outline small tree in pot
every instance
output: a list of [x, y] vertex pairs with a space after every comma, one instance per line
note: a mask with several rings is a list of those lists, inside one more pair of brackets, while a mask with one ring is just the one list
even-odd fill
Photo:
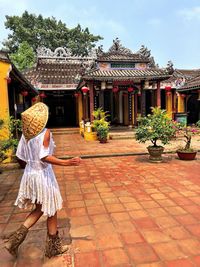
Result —
[[93, 112], [94, 119], [92, 124], [93, 124], [94, 129], [97, 131], [97, 135], [100, 142], [101, 143], [105, 143], [107, 142], [107, 138], [110, 126], [109, 128], [109, 124], [111, 124], [106, 120], [107, 116], [105, 110], [104, 112], [102, 108], [99, 108]]
[[140, 142], [145, 143], [146, 141], [150, 141], [154, 145], [146, 147], [148, 149], [150, 156], [149, 158], [151, 162], [152, 161], [157, 162], [162, 161], [162, 154], [164, 150], [163, 146], [156, 144], [159, 142], [163, 144], [163, 145], [168, 144], [171, 139], [175, 134], [176, 130], [174, 126], [174, 122], [169, 118], [165, 110], [160, 109], [159, 107], [154, 107], [156, 108], [152, 108], [152, 114], [148, 114], [146, 117], [142, 117], [138, 118], [138, 127], [136, 130], [136, 139]]

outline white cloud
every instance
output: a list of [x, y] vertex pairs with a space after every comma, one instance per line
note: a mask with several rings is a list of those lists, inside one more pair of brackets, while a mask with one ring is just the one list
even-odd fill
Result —
[[195, 7], [191, 8], [186, 9], [186, 8], [179, 11], [179, 12], [177, 13], [185, 19], [189, 21], [194, 20], [200, 20], [200, 6]]

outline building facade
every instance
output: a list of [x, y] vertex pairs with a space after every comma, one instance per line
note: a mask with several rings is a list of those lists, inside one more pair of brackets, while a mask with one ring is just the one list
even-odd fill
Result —
[[152, 106], [162, 106], [165, 101], [165, 93], [160, 86], [161, 82], [170, 78], [173, 72], [172, 64], [169, 63], [165, 69], [158, 68], [155, 64], [150, 52], [146, 47], [142, 46], [138, 52], [134, 53], [129, 49], [122, 46], [117, 37], [108, 51], [104, 53], [101, 47], [93, 51], [86, 57], [72, 56], [70, 51], [65, 48], [58, 48], [53, 52], [46, 48], [42, 48], [38, 49], [38, 56], [37, 65], [33, 68], [25, 72], [27, 79], [39, 90], [44, 102], [50, 107], [50, 112], [49, 127], [77, 126], [82, 119], [92, 121], [93, 118], [92, 113], [96, 108], [101, 107], [108, 112], [109, 118], [112, 124], [127, 125], [136, 125], [136, 119], [139, 114], [146, 115], [149, 113]]

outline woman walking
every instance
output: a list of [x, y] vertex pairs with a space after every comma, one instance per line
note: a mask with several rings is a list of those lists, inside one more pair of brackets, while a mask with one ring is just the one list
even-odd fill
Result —
[[57, 210], [62, 209], [62, 199], [57, 181], [52, 168], [52, 164], [63, 166], [72, 166], [80, 164], [80, 158], [74, 158], [67, 160], [62, 160], [53, 156], [54, 144], [50, 130], [45, 128], [48, 118], [48, 107], [42, 103], [37, 103], [22, 113], [22, 133], [23, 133], [18, 146], [16, 156], [23, 161], [26, 165], [21, 181], [19, 190], [15, 205], [21, 208], [26, 208], [29, 203], [34, 204], [35, 208], [27, 217], [21, 227], [5, 239], [5, 247], [12, 255], [17, 256], [18, 248], [25, 239], [29, 229], [35, 224], [42, 215], [47, 215], [47, 237], [45, 249], [45, 256], [50, 257], [61, 254], [67, 251], [68, 247], [66, 246], [62, 246], [57, 227]]

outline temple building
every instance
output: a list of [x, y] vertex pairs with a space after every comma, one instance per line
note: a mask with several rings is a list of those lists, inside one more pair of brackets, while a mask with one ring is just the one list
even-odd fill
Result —
[[[152, 106], [160, 106], [164, 108], [168, 107], [170, 102], [171, 96], [166, 100], [166, 90], [161, 90], [161, 82], [168, 79], [172, 76], [173, 70], [171, 62], [163, 69], [157, 67], [150, 52], [146, 47], [142, 46], [138, 52], [134, 53], [129, 49], [122, 46], [117, 37], [108, 51], [104, 52], [101, 47], [93, 51], [86, 57], [73, 56], [68, 48], [58, 48], [53, 52], [49, 49], [43, 47], [38, 49], [38, 54], [37, 65], [24, 73], [27, 78], [40, 92], [40, 96], [50, 109], [49, 127], [77, 126], [81, 119], [93, 121], [92, 113], [96, 108], [101, 107], [108, 112], [111, 123], [118, 125], [136, 125], [136, 118], [139, 114], [146, 115], [149, 113]], [[169, 109], [169, 116], [171, 116], [171, 106]]]
[[171, 117], [176, 118], [176, 114], [184, 114], [187, 119], [187, 123], [190, 124], [196, 123], [200, 118], [200, 69], [187, 70], [183, 69], [175, 69], [173, 75], [169, 79], [162, 82], [161, 87], [162, 89], [167, 88], [166, 93], [169, 95], [165, 97], [170, 97], [173, 99], [172, 104], [168, 106], [168, 110], [170, 110], [174, 116]]

